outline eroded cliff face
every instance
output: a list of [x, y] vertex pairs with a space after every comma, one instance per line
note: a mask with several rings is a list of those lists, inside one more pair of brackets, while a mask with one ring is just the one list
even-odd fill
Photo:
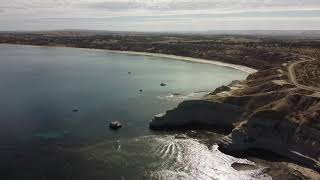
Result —
[[229, 129], [233, 127], [233, 123], [237, 122], [239, 117], [246, 111], [242, 107], [226, 103], [219, 102], [207, 100], [193, 100], [182, 102], [177, 108], [168, 111], [164, 114], [156, 115], [150, 123], [150, 128], [157, 130], [162, 129], [166, 129], [196, 127], [217, 127], [222, 128]]
[[[221, 150], [231, 153], [237, 152], [236, 153], [245, 151], [251, 149], [263, 149], [277, 153], [299, 162], [313, 169], [320, 170], [320, 131], [316, 128], [295, 119], [290, 115], [288, 115], [285, 111], [289, 109], [293, 109], [297, 107], [297, 104], [292, 104], [293, 107], [289, 108], [284, 111], [275, 108], [260, 110], [254, 113], [246, 120], [241, 123], [227, 136], [222, 139], [219, 144]], [[305, 98], [302, 103], [310, 103], [309, 98]], [[285, 98], [285, 100], [292, 98], [291, 96]]]
[[287, 65], [283, 65], [283, 67], [260, 71], [249, 76], [246, 81], [230, 85], [229, 88], [219, 88], [215, 91], [201, 100], [193, 101], [186, 101], [182, 103], [175, 109], [169, 111], [165, 114], [154, 117], [150, 124], [151, 129], [160, 129], [173, 128], [183, 126], [193, 128], [197, 125], [204, 127], [233, 127], [231, 133], [220, 140], [219, 145], [221, 150], [230, 153], [244, 152], [250, 149], [264, 149], [282, 155], [311, 168], [320, 171], [320, 98], [317, 92], [303, 89], [298, 87], [289, 81], [287, 70]]

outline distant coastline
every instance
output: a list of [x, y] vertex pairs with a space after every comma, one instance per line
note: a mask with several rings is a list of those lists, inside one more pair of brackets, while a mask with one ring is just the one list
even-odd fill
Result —
[[72, 48], [84, 50], [95, 51], [100, 51], [114, 53], [122, 54], [135, 55], [147, 56], [156, 57], [179, 60], [184, 61], [200, 63], [208, 64], [226, 67], [231, 68], [242, 71], [249, 74], [252, 74], [257, 72], [257, 70], [246, 66], [227, 63], [221, 62], [217, 60], [211, 60], [198, 58], [194, 58], [190, 57], [173, 55], [160, 53], [151, 53], [145, 52], [131, 51], [111, 50], [107, 49], [87, 48], [83, 48], [68, 46], [59, 46], [37, 45], [17, 44], [1, 43], [0, 45], [13, 45], [20, 46], [39, 47], [60, 48]]

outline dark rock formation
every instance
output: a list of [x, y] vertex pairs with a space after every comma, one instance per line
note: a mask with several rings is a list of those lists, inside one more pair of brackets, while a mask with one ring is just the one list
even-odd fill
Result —
[[223, 86], [216, 88], [213, 93], [210, 94], [213, 95], [226, 91], [230, 91], [232, 89], [228, 86]]
[[163, 129], [167, 129], [189, 127], [191, 128], [202, 127], [231, 128], [233, 127], [233, 123], [237, 122], [239, 117], [244, 113], [244, 109], [238, 106], [234, 105], [217, 102], [213, 101], [203, 100], [191, 100], [182, 102], [176, 109], [167, 111], [165, 114], [161, 114], [154, 117], [150, 123], [150, 128], [156, 130]]
[[118, 121], [114, 121], [110, 123], [109, 126], [110, 128], [115, 130], [121, 128], [122, 126], [122, 124]]
[[167, 84], [163, 83], [161, 83], [160, 86], [167, 86]]

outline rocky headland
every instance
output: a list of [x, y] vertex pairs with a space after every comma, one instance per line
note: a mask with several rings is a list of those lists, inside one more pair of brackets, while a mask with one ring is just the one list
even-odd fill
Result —
[[[249, 75], [245, 81], [239, 82], [234, 82], [227, 86], [223, 86], [218, 88], [202, 99], [186, 101], [182, 102], [178, 107], [163, 114], [155, 116], [150, 123], [150, 128], [155, 130], [164, 129], [171, 129], [183, 127], [195, 128], [208, 127], [223, 129], [231, 129], [230, 133], [221, 139], [218, 144], [220, 149], [224, 152], [231, 154], [242, 154], [249, 150], [266, 150], [287, 157], [295, 162], [313, 169], [320, 172], [320, 98], [316, 87], [305, 89], [290, 80], [295, 79], [289, 71], [297, 71], [290, 66], [293, 61]], [[318, 61], [304, 56], [298, 58], [300, 61], [314, 63]]]

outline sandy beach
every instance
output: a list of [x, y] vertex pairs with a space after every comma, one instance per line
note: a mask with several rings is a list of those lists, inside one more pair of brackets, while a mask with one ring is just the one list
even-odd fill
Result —
[[66, 46], [48, 46], [34, 45], [14, 44], [0, 44], [3, 45], [18, 45], [34, 47], [40, 47], [59, 48], [74, 48], [83, 50], [94, 51], [101, 51], [113, 53], [127, 54], [132, 55], [146, 56], [157, 57], [186, 61], [191, 62], [202, 63], [215, 65], [232, 68], [235, 69], [251, 74], [257, 72], [257, 70], [252, 68], [240, 65], [233, 64], [221, 62], [216, 60], [212, 60], [197, 58], [188, 57], [172, 55], [168, 54], [154, 53], [141, 52], [129, 51], [124, 51], [114, 50], [102, 49], [86, 48], [82, 48]]

